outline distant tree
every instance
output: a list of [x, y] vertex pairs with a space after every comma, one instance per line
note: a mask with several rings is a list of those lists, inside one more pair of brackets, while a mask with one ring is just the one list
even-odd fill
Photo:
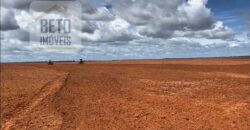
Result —
[[50, 60], [49, 59], [48, 65], [53, 65], [54, 63]]
[[79, 64], [84, 64], [84, 63], [83, 59], [80, 59]]

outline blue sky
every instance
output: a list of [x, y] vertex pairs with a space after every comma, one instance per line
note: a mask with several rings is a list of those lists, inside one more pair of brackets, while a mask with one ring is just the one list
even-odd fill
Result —
[[[235, 31], [240, 32], [245, 31], [249, 31], [250, 25], [247, 26], [247, 22], [249, 22], [250, 20], [250, 16], [249, 18], [250, 12], [250, 0], [208, 0], [208, 1], [207, 7], [211, 9], [214, 14], [216, 19], [221, 20], [225, 23], [224, 24], [234, 29]], [[247, 14], [248, 16], [248, 17], [246, 16]]]
[[[250, 0], [79, 0], [76, 6], [69, 4], [65, 4], [70, 6], [70, 13], [75, 15], [75, 21], [71, 22], [74, 26], [72, 28], [72, 39], [76, 39], [70, 47], [72, 49], [55, 49], [62, 46], [52, 45], [40, 45], [39, 40], [29, 39], [32, 38], [41, 38], [39, 20], [37, 24], [29, 24], [30, 21], [34, 21], [35, 17], [39, 16], [41, 12], [29, 8], [30, 4], [30, 0], [4, 0], [1, 5], [1, 62], [45, 61], [52, 60], [77, 60], [81, 58], [88, 60], [104, 60], [127, 59], [147, 59], [172, 58], [233, 56], [250, 55]], [[61, 11], [50, 13], [49, 17], [62, 17]], [[44, 7], [51, 6], [58, 2], [54, 1]], [[75, 11], [80, 7], [83, 11]]]

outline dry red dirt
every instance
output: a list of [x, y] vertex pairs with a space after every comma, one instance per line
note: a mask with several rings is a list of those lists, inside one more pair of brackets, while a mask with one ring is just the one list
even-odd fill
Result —
[[166, 130], [177, 129], [181, 130], [190, 129], [227, 129], [250, 130], [250, 59], [199, 59], [197, 60], [160, 60], [109, 62], [89, 62], [83, 65], [75, 63], [57, 63], [51, 66], [45, 64], [6, 64], [2, 65], [1, 78], [1, 115], [2, 119], [1, 126], [1, 130], [20, 130], [24, 129], [31, 130], [69, 130], [73, 129], [82, 130], [132, 130], [136, 129], [149, 130]]

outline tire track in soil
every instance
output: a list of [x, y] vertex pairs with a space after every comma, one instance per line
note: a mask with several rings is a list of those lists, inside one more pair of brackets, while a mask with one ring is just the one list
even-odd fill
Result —
[[16, 115], [6, 120], [1, 126], [1, 130], [9, 130], [15, 125], [18, 120], [23, 119], [24, 119], [26, 114], [27, 114], [33, 109], [37, 106], [38, 106], [40, 102], [41, 102], [47, 97], [54, 94], [58, 91], [59, 91], [61, 87], [65, 84], [69, 75], [70, 74], [63, 74], [62, 76], [58, 76], [56, 79], [49, 82], [42, 87], [39, 93], [36, 94], [32, 100], [28, 102], [26, 106], [24, 106], [24, 108], [18, 109], [13, 113], [17, 113], [12, 115]]

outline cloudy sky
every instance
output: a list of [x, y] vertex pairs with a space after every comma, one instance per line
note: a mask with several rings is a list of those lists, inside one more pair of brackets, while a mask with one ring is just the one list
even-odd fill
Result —
[[71, 49], [50, 49], [49, 47], [45, 49], [36, 49], [37, 42], [30, 40], [30, 36], [36, 37], [36, 33], [31, 31], [28, 26], [34, 14], [35, 13], [31, 13], [30, 5], [34, 0], [1, 0], [1, 62], [8, 62], [40, 61], [55, 60], [77, 60], [81, 58], [88, 60], [138, 59], [180, 58], [193, 57], [206, 57], [233, 56], [250, 55], [250, 0], [80, 0], [82, 9], [77, 19], [77, 24], [81, 24], [81, 29], [75, 28], [73, 30], [75, 37], [79, 39], [78, 42], [74, 42]]

